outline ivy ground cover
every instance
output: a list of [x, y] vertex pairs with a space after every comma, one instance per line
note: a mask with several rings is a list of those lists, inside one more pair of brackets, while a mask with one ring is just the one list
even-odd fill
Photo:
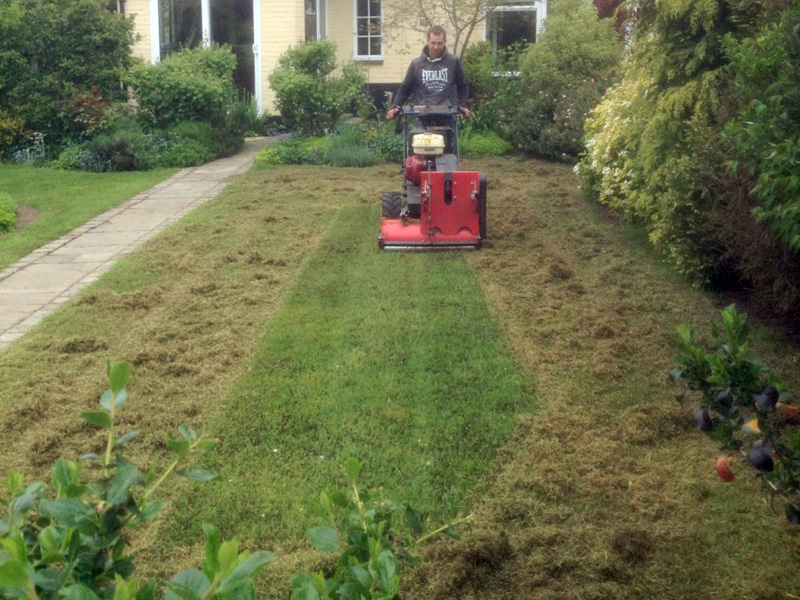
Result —
[[[475, 514], [462, 540], [438, 540], [424, 547], [421, 565], [406, 571], [401, 592], [407, 598], [783, 598], [797, 592], [798, 537], [780, 514], [771, 512], [754, 480], [723, 486], [713, 471], [716, 451], [677, 404], [666, 377], [674, 352], [670, 337], [678, 324], [702, 325], [716, 314], [715, 301], [669, 276], [632, 233], [581, 199], [569, 168], [531, 161], [488, 160], [470, 165], [490, 174], [489, 244], [472, 254], [391, 254], [377, 251], [378, 194], [398, 187], [396, 168], [349, 169], [285, 167], [251, 171], [228, 190], [141, 249], [0, 356], [0, 472], [14, 468], [42, 478], [58, 455], [73, 458], [104, 439], [81, 421], [78, 409], [93, 406], [104, 387], [101, 367], [106, 357], [133, 363], [128, 425], [144, 429], [129, 451], [132, 459], [163, 456], [163, 431], [187, 422], [222, 439], [210, 466], [222, 477], [203, 488], [177, 485], [167, 516], [137, 540], [140, 568], [169, 575], [202, 557], [201, 523], [211, 522], [252, 549], [268, 549], [281, 558], [262, 582], [262, 597], [288, 597], [288, 572], [325, 564], [303, 539], [306, 528], [323, 520], [315, 508], [320, 489], [342, 487], [341, 459], [354, 455], [365, 461], [365, 481], [396, 501], [409, 501], [439, 524], [454, 512]], [[796, 351], [764, 329], [755, 340], [760, 353], [797, 385]]]

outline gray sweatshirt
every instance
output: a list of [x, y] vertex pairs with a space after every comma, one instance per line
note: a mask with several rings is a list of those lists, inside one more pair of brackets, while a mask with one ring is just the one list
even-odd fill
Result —
[[435, 59], [430, 58], [426, 45], [421, 55], [412, 61], [405, 77], [394, 98], [393, 105], [399, 107], [406, 103], [411, 99], [413, 104], [438, 105], [447, 105], [463, 107], [469, 107], [469, 91], [459, 58], [449, 53], [446, 48], [441, 56]]

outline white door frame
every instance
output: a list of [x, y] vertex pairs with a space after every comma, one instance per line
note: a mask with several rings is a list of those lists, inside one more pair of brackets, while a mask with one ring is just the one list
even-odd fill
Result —
[[263, 114], [263, 107], [262, 105], [263, 99], [262, 63], [261, 42], [261, 23], [260, 0], [253, 0], [253, 48], [255, 73], [254, 82], [256, 103], [259, 115]]
[[[260, 115], [262, 111], [263, 92], [262, 88], [263, 84], [261, 62], [261, 33], [260, 0], [253, 0], [253, 32], [254, 38], [253, 47], [255, 75], [254, 79], [255, 97]], [[151, 63], [155, 64], [160, 61], [160, 34], [158, 5], [160, 0], [149, 0], [151, 51]], [[201, 0], [201, 12], [203, 39], [203, 46], [207, 48], [211, 43], [211, 21], [210, 0]]]

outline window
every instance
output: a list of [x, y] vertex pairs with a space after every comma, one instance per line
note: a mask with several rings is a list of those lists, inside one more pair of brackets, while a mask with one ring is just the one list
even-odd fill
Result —
[[535, 43], [537, 28], [537, 10], [533, 3], [512, 2], [504, 2], [493, 8], [488, 17], [486, 38], [490, 41], [496, 50], [503, 49], [516, 43]]
[[201, 0], [159, 0], [159, 25], [160, 53], [161, 58], [184, 47], [193, 47], [198, 45], [202, 42], [203, 32], [202, 23]]
[[320, 40], [327, 38], [326, 15], [326, 0], [305, 0], [305, 39], [307, 42]]
[[355, 58], [362, 60], [382, 60], [382, 11], [381, 0], [355, 0], [356, 4], [355, 42]]

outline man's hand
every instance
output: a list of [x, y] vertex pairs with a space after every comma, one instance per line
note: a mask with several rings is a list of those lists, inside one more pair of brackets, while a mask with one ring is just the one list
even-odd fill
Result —
[[471, 112], [468, 108], [464, 107], [459, 107], [459, 110], [463, 116], [463, 117], [468, 119], [472, 117], [472, 113]]
[[386, 119], [389, 120], [393, 120], [395, 116], [399, 113], [400, 109], [397, 107], [392, 107], [386, 114]]

